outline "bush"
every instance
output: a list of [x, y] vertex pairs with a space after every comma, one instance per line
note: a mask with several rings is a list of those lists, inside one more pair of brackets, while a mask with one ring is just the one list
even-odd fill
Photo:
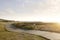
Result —
[[28, 30], [30, 30], [34, 29], [30, 24], [22, 23], [15, 23], [11, 25], [15, 26], [17, 28]]

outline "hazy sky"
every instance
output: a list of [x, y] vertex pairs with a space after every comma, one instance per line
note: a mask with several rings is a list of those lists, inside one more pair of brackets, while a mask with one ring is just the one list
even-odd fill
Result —
[[60, 22], [60, 0], [0, 0], [0, 18], [9, 19], [14, 20], [27, 21], [43, 21], [46, 22], [44, 21], [49, 22]]

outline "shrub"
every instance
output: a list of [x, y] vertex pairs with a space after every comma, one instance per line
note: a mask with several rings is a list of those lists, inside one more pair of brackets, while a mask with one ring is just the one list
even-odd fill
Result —
[[30, 24], [22, 23], [15, 23], [11, 25], [15, 26], [17, 28], [28, 30], [32, 30], [33, 28]]

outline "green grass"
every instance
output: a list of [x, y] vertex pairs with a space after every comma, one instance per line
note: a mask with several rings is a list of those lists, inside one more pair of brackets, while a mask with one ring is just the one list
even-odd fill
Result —
[[8, 32], [5, 28], [5, 24], [7, 23], [3, 22], [0, 22], [0, 40], [49, 40], [41, 36], [30, 34], [26, 33], [22, 33], [21, 31], [21, 33], [13, 32]]

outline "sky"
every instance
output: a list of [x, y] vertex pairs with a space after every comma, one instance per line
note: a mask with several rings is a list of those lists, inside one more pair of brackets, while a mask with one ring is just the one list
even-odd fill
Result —
[[60, 0], [0, 0], [0, 18], [12, 20], [25, 21], [36, 21], [49, 22], [60, 22]]

